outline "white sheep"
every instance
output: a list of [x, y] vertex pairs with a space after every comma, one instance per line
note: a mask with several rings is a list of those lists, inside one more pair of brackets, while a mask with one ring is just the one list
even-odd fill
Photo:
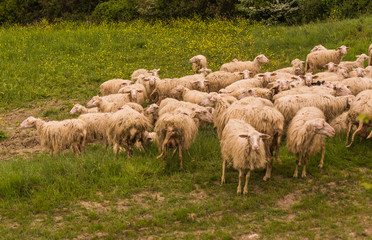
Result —
[[322, 50], [313, 52], [308, 54], [306, 58], [305, 71], [306, 72], [312, 72], [318, 69], [322, 69], [327, 63], [332, 62], [337, 64], [341, 62], [342, 58], [346, 53], [347, 55], [347, 49], [351, 49], [350, 48], [343, 45], [340, 47], [336, 49], [338, 50]]
[[327, 82], [340, 81], [344, 79], [349, 77], [349, 75], [347, 69], [343, 67], [339, 67], [338, 65], [337, 69], [332, 72], [331, 71], [321, 72], [318, 73], [313, 76], [318, 76], [318, 81], [323, 81]]
[[348, 112], [347, 120], [348, 124], [348, 129], [346, 141], [346, 145], [348, 142], [349, 136], [353, 125], [357, 125], [358, 126], [357, 130], [353, 133], [352, 137], [351, 142], [347, 147], [349, 147], [353, 144], [354, 140], [356, 134], [361, 132], [364, 126], [364, 131], [371, 127], [370, 125], [365, 123], [364, 119], [359, 119], [359, 116], [362, 115], [369, 119], [372, 119], [372, 90], [364, 90], [358, 94], [353, 102], [350, 107], [350, 109]]
[[105, 82], [100, 85], [100, 94], [102, 94], [104, 96], [111, 94], [115, 94], [118, 93], [119, 89], [125, 86], [127, 86], [133, 84], [133, 81], [120, 79], [113, 79]]
[[87, 107], [97, 107], [100, 113], [101, 112], [114, 112], [118, 111], [120, 107], [126, 104], [130, 100], [128, 95], [124, 94], [112, 94], [102, 97], [96, 96], [91, 99], [87, 104]]
[[129, 106], [130, 107], [134, 110], [135, 110], [140, 113], [142, 114], [144, 113], [144, 109], [140, 104], [133, 102], [128, 102], [123, 105], [124, 106], [119, 107], [118, 111], [119, 110], [121, 110], [125, 108], [125, 106]]
[[239, 181], [237, 190], [237, 194], [241, 194], [242, 190], [242, 184], [245, 176], [245, 184], [243, 190], [245, 196], [248, 192], [248, 183], [251, 171], [257, 168], [263, 168], [267, 165], [266, 152], [266, 148], [263, 139], [267, 139], [271, 138], [269, 135], [261, 133], [249, 124], [244, 121], [236, 119], [231, 119], [227, 124], [223, 131], [220, 144], [221, 148], [221, 153], [223, 162], [222, 171], [221, 184], [225, 184], [225, 171], [226, 163], [233, 166], [233, 168], [239, 170]]
[[132, 73], [131, 78], [132, 81], [135, 82], [138, 80], [138, 76], [140, 76], [142, 74], [146, 76], [154, 76], [158, 77], [158, 72], [161, 70], [159, 69], [148, 70], [144, 69], [140, 69], [136, 70]]
[[304, 62], [299, 59], [295, 59], [291, 61], [292, 67], [288, 67], [280, 69], [275, 70], [274, 73], [284, 72], [287, 73], [296, 75], [300, 75], [304, 74], [303, 66]]
[[69, 119], [61, 121], [51, 121], [47, 122], [41, 119], [32, 117], [29, 117], [20, 124], [20, 129], [35, 128], [37, 131], [40, 138], [40, 142], [42, 147], [49, 150], [51, 154], [55, 153], [59, 153], [64, 150], [69, 149], [76, 155], [79, 155], [85, 147], [86, 138], [87, 134], [86, 123], [79, 119]]
[[86, 138], [86, 142], [89, 143], [93, 143], [98, 142], [106, 146], [108, 145], [107, 133], [108, 121], [112, 114], [113, 113], [87, 113], [79, 116], [78, 119], [83, 120], [86, 124], [87, 133]]
[[142, 75], [138, 76], [138, 79], [136, 83], [141, 84], [145, 87], [146, 91], [147, 97], [149, 97], [148, 95], [152, 93], [154, 91], [156, 84], [156, 82], [160, 80], [160, 78], [156, 76], [149, 76]]
[[181, 85], [179, 85], [171, 91], [171, 96], [172, 96], [176, 99], [180, 100], [197, 104], [199, 104], [206, 98], [211, 94], [206, 92], [201, 92], [197, 90], [191, 90]]
[[316, 45], [310, 52], [310, 53], [318, 51], [327, 50], [328, 50], [328, 49], [324, 47], [324, 46], [320, 44], [321, 45]]
[[71, 110], [70, 110], [69, 114], [72, 115], [77, 114], [94, 113], [96, 113], [100, 110], [96, 107], [91, 108], [87, 108], [79, 104], [75, 104]]
[[238, 99], [239, 100], [243, 98], [251, 96], [263, 98], [270, 100], [272, 100], [273, 94], [274, 94], [274, 90], [273, 89], [261, 88], [247, 88], [243, 89], [237, 90], [228, 94]]
[[251, 71], [251, 76], [255, 76], [260, 71], [261, 63], [268, 63], [269, 59], [265, 56], [263, 54], [257, 55], [253, 61], [244, 61], [232, 62], [226, 63], [221, 66], [220, 71], [235, 72], [241, 72], [245, 70], [247, 70]]
[[277, 109], [282, 113], [285, 119], [287, 125], [301, 108], [306, 107], [317, 107], [323, 111], [326, 117], [327, 121], [334, 118], [346, 110], [350, 105], [350, 104], [355, 97], [351, 95], [345, 96], [335, 97], [331, 95], [323, 94], [315, 94], [307, 93], [309, 94], [304, 94], [288, 95], [277, 99], [274, 104]]
[[364, 68], [360, 67], [356, 68], [353, 69], [353, 70], [348, 73], [348, 76], [349, 78], [354, 77], [365, 77], [367, 74], [366, 70]]
[[193, 119], [186, 114], [180, 113], [166, 113], [161, 115], [155, 125], [154, 131], [156, 132], [158, 143], [159, 149], [161, 153], [157, 158], [163, 157], [163, 160], [166, 161], [167, 153], [167, 148], [175, 148], [172, 157], [174, 156], [177, 150], [179, 154], [180, 168], [183, 169], [183, 164], [182, 151], [184, 150], [188, 151], [198, 132], [198, 128]]
[[116, 112], [111, 115], [108, 121], [107, 134], [109, 143], [113, 145], [113, 150], [116, 156], [119, 151], [121, 147], [128, 153], [128, 157], [132, 155], [134, 146], [139, 142], [141, 143], [143, 140], [143, 135], [145, 131], [149, 131], [152, 127], [150, 120], [140, 113], [134, 110], [130, 106], [126, 106], [121, 110]]
[[157, 120], [159, 115], [158, 114], [159, 110], [159, 106], [156, 104], [155, 103], [148, 105], [144, 110], [144, 115], [148, 118], [149, 118], [152, 123], [152, 125], [153, 123], [154, 125]]
[[372, 78], [365, 78], [356, 77], [352, 78], [348, 78], [338, 83], [348, 87], [354, 96], [355, 95], [356, 95], [363, 91], [368, 89], [372, 89]]
[[325, 117], [322, 111], [315, 107], [305, 107], [299, 110], [295, 116], [292, 120], [288, 128], [287, 137], [287, 142], [286, 146], [289, 152], [296, 155], [296, 166], [295, 171], [293, 177], [298, 178], [298, 167], [303, 165], [303, 168], [301, 176], [302, 178], [306, 177], [306, 165], [309, 159], [309, 157], [313, 156], [321, 150], [322, 152], [320, 163], [318, 167], [322, 168], [324, 163], [325, 147], [325, 136], [332, 137], [335, 135], [335, 130], [325, 121]]
[[147, 94], [145, 86], [141, 84], [137, 83], [121, 88], [118, 93], [124, 94], [128, 94], [130, 102], [134, 102], [140, 104], [144, 104], [147, 99]]
[[347, 69], [348, 72], [352, 71], [354, 68], [358, 68], [359, 67], [364, 68], [364, 64], [365, 60], [369, 59], [369, 58], [366, 54], [356, 55], [357, 59], [354, 61], [343, 61], [339, 63], [339, 67], [343, 67]]
[[348, 111], [346, 111], [336, 117], [331, 121], [330, 120], [330, 124], [334, 129], [336, 134], [345, 133], [347, 133], [348, 129], [348, 120], [347, 122]]
[[233, 83], [240, 80], [249, 78], [250, 72], [249, 70], [246, 70], [242, 72], [234, 72], [234, 73], [223, 71], [218, 71], [211, 73], [207, 76], [206, 75], [205, 81], [209, 92], [217, 92], [221, 89], [224, 88]]
[[192, 69], [194, 73], [197, 73], [200, 69], [205, 68], [207, 68], [207, 60], [205, 56], [201, 55], [197, 55], [189, 59], [189, 62], [192, 63]]
[[240, 80], [233, 83], [223, 89], [221, 89], [220, 88], [219, 93], [231, 93], [241, 89], [254, 88], [265, 88], [268, 84], [270, 80], [270, 78], [259, 77], [257, 78], [253, 78]]

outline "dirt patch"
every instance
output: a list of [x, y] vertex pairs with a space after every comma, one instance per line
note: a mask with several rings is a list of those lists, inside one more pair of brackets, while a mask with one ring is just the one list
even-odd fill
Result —
[[301, 195], [301, 193], [300, 191], [296, 191], [296, 192], [285, 195], [284, 197], [278, 200], [276, 204], [279, 208], [287, 210], [291, 208], [292, 205], [298, 202]]
[[132, 195], [132, 199], [136, 204], [140, 204], [146, 206], [146, 202], [151, 201], [161, 202], [165, 200], [165, 198], [162, 193], [158, 192], [145, 192], [141, 193]]
[[196, 190], [192, 191], [190, 194], [190, 195], [193, 199], [190, 201], [193, 203], [203, 200], [207, 198], [207, 193], [199, 186], [201, 185], [195, 184], [195, 186]]
[[259, 235], [255, 233], [253, 234], [245, 234], [238, 237], [239, 240], [252, 240], [259, 239]]
[[80, 201], [79, 204], [86, 209], [90, 211], [92, 211], [100, 213], [108, 212], [109, 210], [109, 208], [104, 204], [97, 202]]

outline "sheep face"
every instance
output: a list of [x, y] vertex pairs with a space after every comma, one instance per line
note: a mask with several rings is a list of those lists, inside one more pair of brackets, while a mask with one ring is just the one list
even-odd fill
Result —
[[257, 76], [262, 78], [265, 84], [267, 84], [271, 82], [271, 78], [272, 76], [276, 76], [277, 74], [278, 73], [274, 73], [266, 72], [267, 73], [259, 74]]
[[102, 98], [98, 96], [94, 96], [87, 104], [88, 109], [89, 108], [92, 107], [96, 107], [102, 102]]
[[305, 85], [307, 86], [311, 86], [311, 85], [313, 81], [313, 79], [315, 79], [319, 77], [320, 76], [315, 76], [310, 73], [305, 74], [307, 75], [301, 75], [300, 77], [305, 81]]
[[339, 86], [335, 85], [333, 89], [336, 91], [336, 94], [334, 95], [339, 96], [343, 96], [352, 95], [352, 93], [349, 88], [346, 87], [348, 86]]
[[176, 86], [178, 87], [173, 88], [170, 92], [170, 96], [171, 96], [176, 99], [180, 100], [182, 97], [182, 95], [186, 88], [184, 86], [180, 85]]
[[145, 113], [149, 115], [153, 115], [157, 113], [159, 109], [159, 107], [156, 103], [150, 105], [146, 108]]
[[195, 112], [195, 115], [199, 120], [210, 123], [213, 123], [213, 117], [212, 112], [211, 114], [208, 110], [204, 109], [197, 109], [193, 112]]
[[79, 104], [75, 104], [71, 110], [70, 110], [69, 114], [72, 115], [76, 114], [77, 113], [81, 113], [83, 109], [83, 106]]
[[338, 51], [340, 51], [340, 53], [344, 55], [347, 54], [347, 50], [351, 48], [349, 47], [347, 47], [343, 45], [342, 46], [337, 48]]
[[318, 118], [317, 119], [313, 119], [309, 120], [305, 123], [305, 125], [308, 131], [312, 131], [316, 133], [317, 134], [326, 135], [324, 136], [332, 137], [335, 135], [335, 131], [324, 119]]
[[365, 54], [360, 54], [362, 55], [358, 55], [356, 56], [358, 60], [363, 62], [368, 59], [370, 58]]
[[259, 55], [254, 59], [261, 63], [268, 63], [269, 61], [269, 60], [265, 55], [261, 54]]
[[166, 129], [163, 130], [163, 135], [164, 133], [165, 137], [163, 144], [167, 144], [165, 145], [169, 148], [175, 148], [178, 144], [176, 139], [178, 139], [180, 135], [177, 128], [175, 126], [169, 125], [168, 125]]
[[193, 89], [202, 91], [203, 92], [204, 92], [206, 88], [205, 85], [205, 80], [198, 79], [200, 80], [194, 80], [192, 83]]
[[246, 138], [252, 148], [252, 150], [257, 151], [259, 150], [260, 144], [262, 147], [262, 139], [270, 139], [271, 137], [270, 135], [264, 134], [261, 133], [256, 131], [251, 131], [253, 132], [247, 132], [239, 135], [239, 137], [244, 138]]
[[364, 69], [360, 67], [354, 69], [356, 72], [358, 77], [363, 77], [367, 74], [365, 70], [366, 69]]
[[142, 80], [149, 82], [149, 85], [152, 87], [154, 87], [156, 83], [156, 81], [160, 78], [156, 76], [149, 76], [147, 77], [146, 77]]
[[243, 98], [251, 96], [256, 97], [256, 96], [255, 92], [251, 89], [245, 89], [238, 95], [237, 99], [239, 100]]
[[332, 62], [330, 62], [325, 65], [328, 69], [329, 72], [335, 72], [337, 70], [338, 66], [339, 65]]
[[159, 73], [160, 69], [152, 69], [154, 70], [149, 70], [148, 73], [151, 73], [153, 76], [158, 77], [158, 71]]
[[19, 129], [23, 129], [34, 128], [35, 126], [36, 120], [37, 119], [33, 117], [29, 117], [23, 121], [20, 125]]

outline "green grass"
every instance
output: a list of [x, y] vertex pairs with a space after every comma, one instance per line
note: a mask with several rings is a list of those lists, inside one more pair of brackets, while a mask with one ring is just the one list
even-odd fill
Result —
[[[318, 169], [319, 154], [310, 160], [307, 179], [292, 179], [296, 159], [286, 151], [284, 142], [280, 154], [283, 164], [274, 163], [272, 177], [268, 182], [263, 182], [264, 170], [257, 170], [252, 173], [249, 185], [249, 197], [236, 196], [238, 173], [232, 169], [227, 169], [226, 184], [221, 186], [220, 181], [222, 165], [219, 144], [215, 131], [208, 127], [201, 130], [190, 150], [191, 157], [184, 153], [184, 170], [178, 169], [178, 158], [164, 162], [155, 158], [158, 154], [155, 144], [144, 152], [136, 151], [129, 160], [123, 152], [116, 159], [112, 152], [99, 145], [90, 145], [78, 159], [70, 151], [53, 157], [46, 154], [33, 154], [27, 157], [17, 157], [0, 163], [0, 237], [6, 239], [63, 239], [84, 238], [122, 239], [148, 237], [171, 239], [238, 239], [257, 233], [261, 239], [370, 239], [372, 222], [371, 186], [372, 180], [372, 142], [357, 138], [352, 148], [346, 149], [344, 143], [345, 136], [338, 136], [328, 140], [324, 169]], [[168, 22], [153, 22], [137, 21], [129, 23], [91, 25], [80, 23], [63, 23], [24, 27], [18, 26], [0, 28], [0, 106], [3, 113], [21, 107], [29, 108], [41, 107], [40, 116], [51, 119], [63, 119], [69, 117], [68, 112], [74, 101], [83, 103], [96, 93], [101, 82], [113, 78], [129, 78], [132, 71], [139, 68], [161, 68], [160, 77], [176, 77], [192, 73], [188, 59], [197, 54], [206, 55], [213, 70], [217, 70], [221, 64], [235, 58], [250, 59], [261, 53], [267, 55], [271, 62], [263, 67], [265, 71], [290, 65], [290, 61], [295, 58], [305, 59], [306, 53], [315, 45], [322, 44], [329, 48], [335, 48], [343, 44], [352, 47], [345, 59], [352, 60], [356, 54], [366, 52], [372, 38], [372, 17], [364, 17], [359, 19], [336, 22], [326, 22], [295, 27], [252, 25], [246, 20], [229, 21], [213, 20], [205, 21], [181, 19]], [[50, 107], [47, 102], [63, 102], [57, 106]]]

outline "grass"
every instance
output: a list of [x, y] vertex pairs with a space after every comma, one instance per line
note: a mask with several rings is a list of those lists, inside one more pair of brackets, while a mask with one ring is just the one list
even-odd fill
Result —
[[[156, 159], [158, 152], [154, 144], [145, 152], [136, 152], [129, 160], [123, 152], [115, 159], [112, 152], [99, 145], [90, 145], [79, 159], [69, 152], [52, 157], [47, 154], [34, 154], [24, 158], [20, 156], [0, 163], [0, 237], [6, 239], [100, 239], [158, 238], [173, 239], [247, 239], [250, 234], [258, 234], [260, 239], [370, 239], [372, 235], [372, 206], [371, 202], [372, 164], [372, 141], [358, 139], [350, 150], [344, 147], [344, 135], [327, 140], [327, 149], [324, 169], [318, 169], [319, 154], [311, 159], [307, 171], [309, 176], [305, 179], [292, 179], [295, 161], [282, 144], [280, 156], [283, 164], [274, 163], [272, 179], [263, 183], [264, 170], [253, 171], [249, 185], [249, 197], [236, 196], [238, 172], [228, 168], [225, 185], [220, 186], [221, 160], [219, 144], [215, 131], [208, 127], [202, 129], [190, 150], [191, 157], [184, 153], [184, 170], [179, 170], [177, 158], [164, 162]], [[0, 92], [1, 112], [7, 112], [22, 107], [27, 108], [44, 107], [39, 116], [51, 119], [66, 119], [73, 102], [85, 102], [97, 92], [100, 83], [111, 78], [128, 78], [133, 70], [140, 68], [161, 68], [160, 77], [176, 77], [192, 73], [188, 58], [198, 54], [206, 55], [213, 70], [217, 70], [221, 64], [234, 58], [249, 59], [263, 52], [270, 60], [270, 64], [264, 66], [264, 71], [290, 65], [290, 60], [297, 58], [304, 60], [307, 52], [315, 45], [322, 44], [329, 48], [334, 48], [343, 44], [352, 48], [344, 59], [351, 60], [357, 54], [366, 52], [372, 38], [372, 17], [364, 17], [359, 19], [336, 22], [327, 22], [291, 27], [252, 24], [243, 19], [232, 21], [213, 20], [205, 21], [183, 19], [166, 22], [152, 22], [138, 21], [127, 23], [92, 25], [81, 23], [65, 23], [51, 24], [44, 22], [38, 26], [17, 26], [0, 28]], [[49, 107], [48, 102], [64, 102], [56, 107]]]

